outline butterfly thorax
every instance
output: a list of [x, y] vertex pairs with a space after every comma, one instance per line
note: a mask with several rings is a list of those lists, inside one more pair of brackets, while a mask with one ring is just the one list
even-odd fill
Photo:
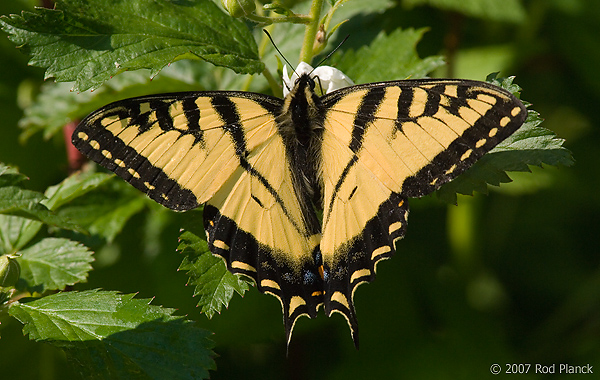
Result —
[[314, 91], [315, 81], [307, 74], [303, 74], [296, 81], [294, 86], [286, 97], [277, 121], [291, 159], [291, 163], [294, 168], [294, 178], [296, 190], [300, 198], [305, 198], [314, 204], [317, 208], [321, 208], [321, 192], [318, 177], [318, 162], [320, 162], [320, 153], [322, 140], [323, 124], [325, 113], [319, 97]]
[[323, 129], [322, 122], [324, 115], [323, 107], [319, 97], [314, 91], [315, 81], [307, 74], [303, 74], [296, 81], [294, 86], [286, 97], [282, 111], [281, 116], [288, 119], [286, 124], [293, 128], [294, 137], [305, 147], [314, 142], [319, 137], [318, 130]]

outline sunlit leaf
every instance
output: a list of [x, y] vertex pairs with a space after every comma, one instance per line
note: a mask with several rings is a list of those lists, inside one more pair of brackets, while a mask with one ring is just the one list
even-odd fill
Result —
[[33, 219], [17, 216], [0, 214], [0, 240], [2, 244], [0, 249], [0, 253], [15, 253], [23, 247], [35, 236], [42, 226], [42, 222]]
[[25, 12], [0, 19], [4, 31], [10, 34], [11, 40], [31, 54], [30, 65], [46, 68], [46, 78], [53, 77], [58, 81], [75, 81], [74, 90], [79, 91], [96, 88], [113, 76], [127, 70], [150, 69], [152, 77], [165, 66], [175, 60], [187, 58], [205, 60], [214, 64], [228, 67], [239, 73], [256, 73], [262, 70], [253, 36], [245, 24], [224, 13], [211, 1], [166, 1], [132, 0], [128, 1], [80, 0], [62, 1], [58, 0], [54, 9], [38, 8], [33, 12]]
[[187, 229], [180, 236], [180, 243], [177, 250], [186, 255], [179, 269], [187, 271], [189, 277], [188, 284], [195, 286], [194, 295], [199, 297], [198, 305], [209, 319], [216, 313], [220, 313], [223, 306], [227, 307], [235, 291], [242, 296], [248, 289], [248, 282], [228, 271], [222, 258], [214, 256], [209, 252], [204, 233], [201, 228], [202, 224], [199, 220], [199, 216], [195, 215], [192, 221], [187, 225]]
[[132, 294], [127, 295], [106, 291], [93, 290], [82, 292], [68, 292], [51, 295], [34, 301], [14, 304], [9, 313], [25, 325], [23, 331], [33, 340], [46, 342], [64, 349], [69, 360], [85, 378], [98, 379], [121, 378], [186, 379], [203, 379], [209, 376], [208, 371], [215, 368], [212, 351], [213, 343], [209, 340], [210, 332], [197, 327], [194, 323], [172, 315], [174, 310], [151, 305], [147, 299], [134, 299]]
[[21, 251], [21, 256], [17, 259], [21, 266], [21, 279], [24, 283], [22, 287], [42, 293], [47, 290], [61, 290], [68, 286], [86, 280], [89, 272], [92, 268], [90, 264], [93, 260], [92, 252], [82, 245], [76, 242], [61, 238], [46, 238], [33, 245]]
[[356, 51], [346, 51], [337, 63], [336, 67], [341, 70], [357, 84], [389, 80], [396, 80], [412, 78], [421, 78], [445, 63], [440, 56], [433, 56], [422, 59], [417, 55], [416, 46], [425, 32], [425, 29], [416, 30], [412, 29], [403, 30], [399, 29], [388, 35], [382, 32], [369, 46], [365, 46]]

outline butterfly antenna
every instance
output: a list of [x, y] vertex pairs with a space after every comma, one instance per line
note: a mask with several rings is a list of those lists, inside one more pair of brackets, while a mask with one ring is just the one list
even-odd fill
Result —
[[[278, 48], [275, 43], [271, 36], [267, 30], [263, 29], [263, 31], [267, 36], [270, 40], [272, 44], [276, 50], [282, 58], [290, 67], [293, 71], [298, 77], [298, 75], [295, 70], [294, 65], [293, 67], [290, 63]], [[290, 90], [289, 87], [288, 90]], [[284, 83], [285, 85], [285, 80]]]

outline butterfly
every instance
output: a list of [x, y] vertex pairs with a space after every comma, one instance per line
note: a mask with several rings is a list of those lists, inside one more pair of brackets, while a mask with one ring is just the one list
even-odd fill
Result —
[[342, 314], [348, 322], [354, 342], [358, 348], [358, 327], [353, 298], [357, 285], [375, 280], [377, 262], [392, 257], [397, 243], [405, 234], [409, 209], [408, 198], [426, 196], [463, 172], [487, 152], [518, 129], [527, 118], [527, 110], [520, 100], [504, 89], [484, 82], [448, 79], [420, 79], [361, 84], [342, 88], [320, 96], [315, 89], [321, 80], [304, 71], [298, 74], [284, 99], [258, 93], [229, 91], [184, 92], [146, 96], [118, 101], [98, 109], [81, 121], [72, 136], [72, 143], [89, 158], [112, 171], [162, 205], [177, 211], [191, 210], [204, 204], [203, 219], [210, 252], [223, 258], [230, 272], [252, 278], [261, 292], [273, 295], [281, 302], [288, 346], [295, 322], [302, 315], [314, 318], [321, 305], [328, 316], [335, 312]]

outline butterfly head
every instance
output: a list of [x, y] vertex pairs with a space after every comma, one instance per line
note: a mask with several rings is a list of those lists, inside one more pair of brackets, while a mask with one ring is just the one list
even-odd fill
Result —
[[[305, 62], [301, 62], [290, 76], [285, 65], [283, 69], [283, 81], [284, 85], [283, 92], [285, 97], [295, 86], [303, 84], [309, 87], [319, 95], [323, 95], [344, 87], [350, 86], [354, 84], [352, 80], [341, 71], [330, 66], [321, 66], [313, 68]], [[319, 83], [318, 87], [315, 82]]]
[[294, 82], [294, 87], [297, 92], [305, 93], [307, 95], [315, 93], [316, 82], [315, 79], [319, 80], [318, 76], [314, 78], [309, 75], [311, 74], [304, 73], [297, 78]]

